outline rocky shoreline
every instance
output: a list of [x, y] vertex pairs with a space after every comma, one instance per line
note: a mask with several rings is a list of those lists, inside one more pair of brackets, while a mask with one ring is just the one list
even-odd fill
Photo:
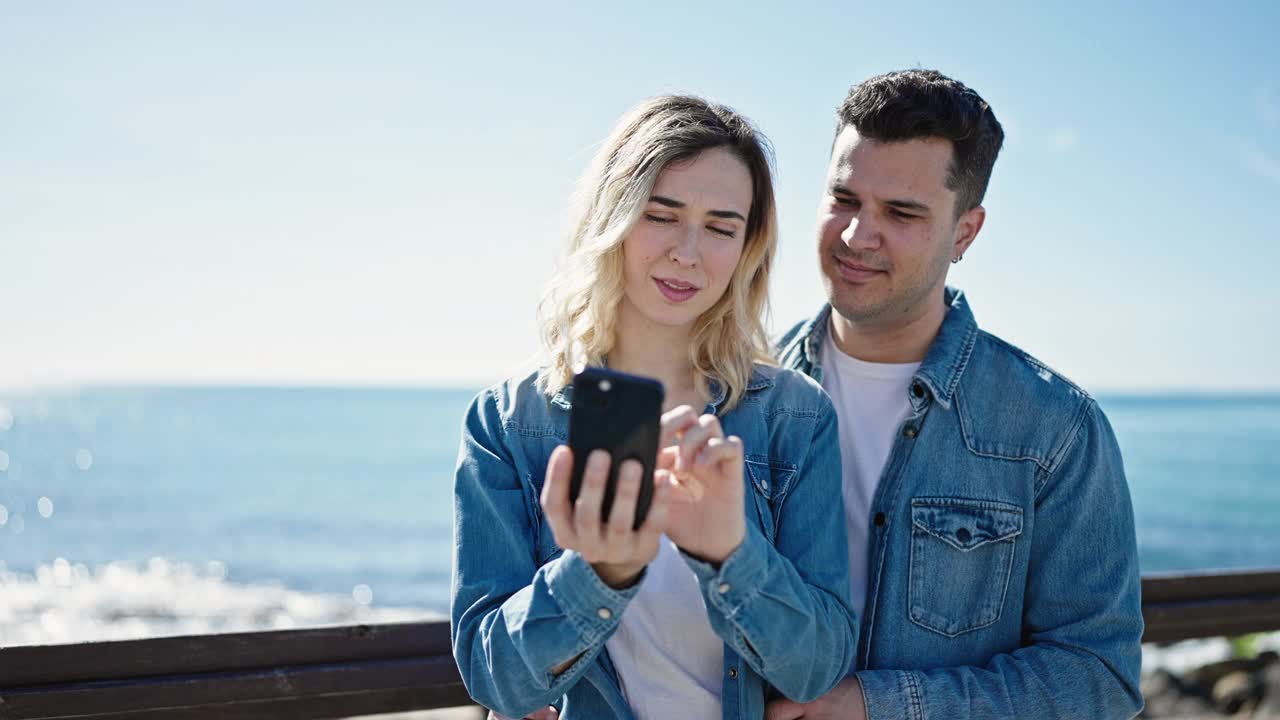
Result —
[[1179, 673], [1166, 668], [1158, 668], [1144, 675], [1141, 686], [1147, 707], [1139, 718], [1177, 718], [1185, 720], [1204, 718], [1280, 718], [1280, 654], [1270, 650], [1258, 653], [1254, 658], [1221, 660]]

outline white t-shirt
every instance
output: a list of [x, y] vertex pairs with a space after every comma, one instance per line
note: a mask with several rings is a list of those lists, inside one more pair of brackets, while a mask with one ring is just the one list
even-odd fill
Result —
[[723, 640], [712, 631], [696, 577], [672, 542], [664, 535], [661, 539], [658, 554], [649, 565], [638, 592], [628, 604], [616, 631], [606, 642], [606, 647], [617, 672], [624, 694], [637, 720], [680, 718], [715, 720], [721, 717], [721, 697], [723, 669]]
[[833, 332], [829, 332], [822, 351], [823, 386], [832, 399], [839, 421], [843, 479], [843, 495], [848, 536], [851, 600], [860, 622], [864, 611], [867, 583], [870, 510], [876, 489], [899, 428], [910, 412], [909, 385], [921, 363], [891, 364], [865, 362], [846, 355], [835, 344]]

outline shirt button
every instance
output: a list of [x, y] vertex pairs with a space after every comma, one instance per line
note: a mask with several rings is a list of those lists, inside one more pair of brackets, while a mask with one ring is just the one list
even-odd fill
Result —
[[911, 387], [911, 391], [913, 395], [917, 398], [923, 398], [925, 395], [925, 391], [923, 385], [919, 383], [913, 383]]
[[731, 667], [728, 672], [730, 678], [732, 679], [737, 677], [738, 672], [736, 667]]
[[718, 592], [722, 595], [728, 593], [731, 588], [729, 583], [725, 582], [720, 584], [717, 588]]
[[963, 543], [968, 541], [971, 537], [970, 531], [965, 528], [961, 528], [957, 531], [956, 536], [959, 541]]
[[874, 524], [879, 527], [885, 525], [887, 520], [885, 513], [881, 512], [877, 512], [874, 517]]
[[605, 607], [600, 607], [597, 612], [598, 617], [603, 620], [610, 620], [613, 614], [609, 608]]
[[917, 431], [915, 427], [911, 426], [907, 426], [903, 431], [903, 434], [908, 438], [915, 438], [917, 435]]

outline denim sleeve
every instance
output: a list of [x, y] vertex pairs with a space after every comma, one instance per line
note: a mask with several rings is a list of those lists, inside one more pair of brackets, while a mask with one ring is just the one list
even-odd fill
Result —
[[1063, 462], [1038, 487], [1023, 621], [1024, 647], [994, 656], [984, 667], [955, 667], [916, 671], [874, 670], [859, 673], [869, 720], [944, 718], [1131, 718], [1144, 707], [1139, 688], [1142, 631], [1140, 581], [1132, 507], [1117, 442], [1106, 418], [1093, 401], [1088, 402]]
[[786, 697], [802, 702], [817, 698], [834, 687], [849, 671], [856, 648], [857, 627], [849, 601], [848, 555], [841, 489], [842, 482], [836, 417], [826, 397], [813, 436], [780, 511], [775, 543], [771, 546], [757, 528], [749, 524], [745, 541], [717, 568], [686, 555], [686, 560], [698, 578], [712, 628], [762, 677]]
[[[638, 592], [639, 582], [622, 592], [608, 588], [579, 554], [570, 550], [540, 568], [536, 564], [532, 517], [539, 512], [503, 441], [503, 431], [495, 401], [485, 393], [472, 403], [465, 418], [454, 488], [454, 540], [451, 627], [454, 657], [468, 692], [477, 702], [502, 714], [519, 717], [558, 701], [582, 676], [614, 630], [628, 601]], [[580, 655], [572, 666], [556, 676], [553, 667]]]

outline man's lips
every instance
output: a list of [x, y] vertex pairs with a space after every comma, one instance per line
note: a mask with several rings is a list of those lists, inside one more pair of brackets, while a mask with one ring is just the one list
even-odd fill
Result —
[[885, 273], [886, 271], [867, 266], [838, 257], [834, 257], [836, 268], [841, 277], [846, 280], [852, 282], [862, 282], [873, 279]]
[[653, 280], [659, 291], [670, 301], [679, 303], [684, 302], [690, 299], [699, 292], [700, 288], [692, 284], [669, 278], [659, 278], [655, 277]]

